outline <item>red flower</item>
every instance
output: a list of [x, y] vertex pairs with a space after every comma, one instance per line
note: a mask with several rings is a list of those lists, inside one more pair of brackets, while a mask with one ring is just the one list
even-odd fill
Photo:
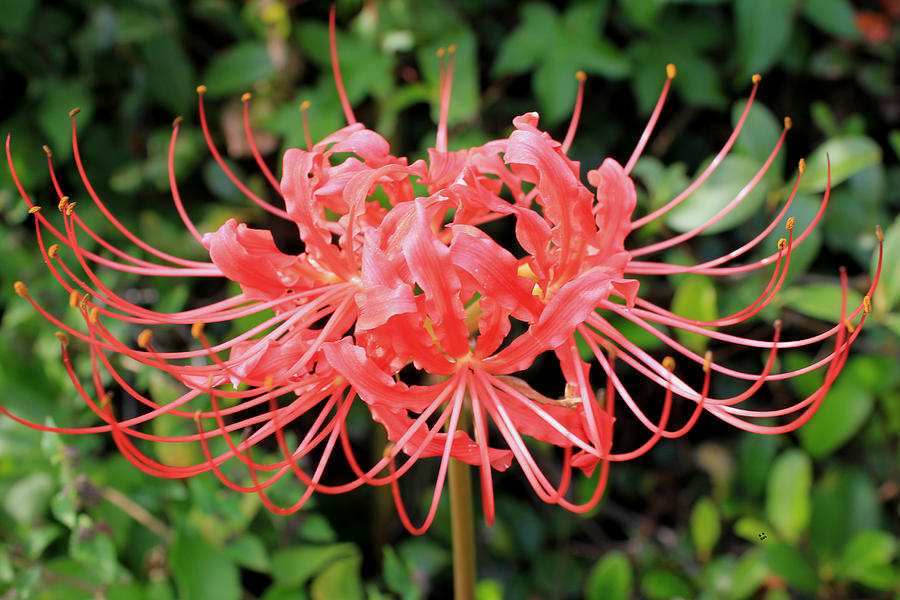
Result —
[[[724, 267], [754, 248], [788, 216], [793, 194], [768, 226], [749, 243], [714, 260], [685, 267], [641, 259], [690, 239], [729, 214], [758, 183], [779, 151], [790, 122], [761, 170], [717, 215], [696, 229], [644, 247], [625, 247], [629, 234], [677, 206], [708, 178], [737, 139], [757, 90], [758, 77], [738, 126], [713, 162], [688, 188], [664, 206], [633, 221], [637, 195], [630, 174], [654, 126], [675, 73], [672, 67], [648, 127], [625, 167], [608, 158], [582, 181], [579, 164], [566, 156], [576, 129], [583, 90], [581, 85], [572, 124], [562, 144], [540, 129], [536, 112], [518, 116], [511, 136], [457, 152], [448, 152], [446, 126], [453, 58], [441, 70], [441, 113], [436, 142], [427, 163], [392, 156], [386, 140], [355, 121], [336, 67], [334, 72], [349, 125], [306, 150], [287, 151], [280, 184], [259, 156], [251, 136], [245, 95], [245, 122], [251, 148], [265, 176], [285, 202], [282, 209], [256, 196], [227, 169], [208, 132], [200, 87], [200, 120], [212, 154], [235, 184], [264, 209], [296, 224], [305, 250], [296, 256], [279, 252], [270, 233], [230, 220], [215, 232], [201, 235], [183, 207], [168, 154], [174, 204], [191, 234], [209, 250], [210, 262], [184, 260], [151, 247], [112, 216], [92, 189], [78, 151], [74, 112], [72, 138], [75, 161], [90, 197], [124, 236], [158, 260], [148, 261], [124, 252], [92, 231], [65, 196], [47, 158], [64, 225], [58, 230], [32, 202], [17, 178], [6, 142], [10, 168], [20, 193], [35, 214], [38, 244], [49, 268], [84, 317], [85, 330], [70, 327], [34, 301], [20, 282], [15, 289], [62, 330], [63, 359], [79, 395], [105, 424], [87, 428], [32, 427], [70, 433], [109, 432], [124, 455], [143, 471], [163, 477], [185, 477], [211, 470], [232, 489], [258, 493], [269, 508], [282, 513], [298, 510], [314, 492], [341, 493], [364, 484], [391, 485], [402, 521], [413, 532], [425, 531], [434, 518], [451, 457], [479, 467], [486, 520], [494, 517], [492, 473], [517, 463], [540, 499], [577, 511], [589, 510], [602, 496], [610, 463], [640, 457], [662, 438], [684, 435], [704, 411], [743, 429], [761, 433], [788, 432], [809, 420], [838, 374], [868, 312], [877, 274], [862, 306], [843, 309], [839, 324], [809, 339], [784, 341], [777, 322], [771, 340], [748, 339], [717, 330], [752, 318], [770, 302], [784, 282], [792, 250], [807, 237], [826, 209], [828, 192], [811, 224], [795, 237], [792, 217], [777, 251], [755, 262]], [[736, 313], [706, 323], [681, 317], [642, 298], [636, 277], [690, 273], [719, 277], [771, 268], [772, 278], [756, 301]], [[152, 311], [128, 301], [103, 284], [94, 269], [98, 266], [159, 277], [223, 277], [240, 284], [241, 294], [204, 307], [171, 314]], [[769, 352], [761, 372], [736, 371], [696, 353], [671, 337], [672, 328], [698, 333], [720, 342]], [[441, 456], [431, 506], [421, 527], [414, 526], [403, 507], [397, 482], [420, 458]], [[821, 388], [795, 405], [766, 411], [740, 407], [768, 381], [781, 380], [818, 369], [826, 371]], [[348, 438], [347, 414], [358, 396], [393, 443], [370, 468], [360, 466]], [[132, 387], [109, 358], [114, 352], [169, 374], [185, 387], [180, 398], [161, 406]], [[136, 349], [116, 338], [105, 325], [109, 319], [142, 325], [189, 325], [199, 347], [175, 352], [154, 347], [149, 328], [139, 335]], [[675, 360], [652, 357], [612, 324], [610, 316], [623, 318], [659, 339], [704, 375], [698, 389], [674, 372]], [[161, 442], [200, 442], [205, 458], [196, 464], [167, 466], [146, 455], [133, 439]], [[623, 384], [618, 366], [624, 364], [657, 385], [666, 401], [656, 423]], [[612, 451], [617, 403], [623, 403], [650, 432], [647, 441], [634, 450]], [[791, 372], [773, 372], [776, 352], [831, 340], [834, 350], [813, 364]], [[203, 327], [261, 312], [267, 319], [232, 339], [215, 345], [207, 340]], [[552, 355], [566, 385], [554, 399], [533, 388], [535, 360]], [[144, 432], [140, 426], [163, 414], [196, 420], [197, 433], [162, 437]], [[269, 500], [266, 489], [290, 472], [308, 486], [294, 505], [280, 509]], [[562, 448], [562, 475], [556, 482], [546, 475], [531, 453], [526, 437]], [[119, 420], [111, 408], [104, 373], [146, 408], [138, 417]], [[88, 344], [92, 367], [92, 389], [84, 388], [71, 365], [67, 348], [70, 335]], [[581, 505], [567, 498], [574, 467], [589, 473], [601, 468], [592, 496]], [[323, 484], [324, 470], [338, 443], [356, 477], [341, 485]], [[712, 374], [747, 382], [743, 391], [730, 397], [709, 397]], [[285, 458], [262, 465], [251, 456], [251, 447], [273, 436]], [[221, 464], [236, 459], [248, 467], [253, 485], [239, 485], [228, 478]], [[668, 426], [675, 399], [693, 404], [691, 418], [676, 430]], [[518, 249], [506, 247], [488, 234], [488, 223], [508, 223]], [[290, 447], [283, 429], [302, 416], [312, 423]], [[85, 233], [116, 256], [111, 259], [82, 247]], [[794, 415], [782, 425], [758, 425], [756, 418]], [[416, 196], [413, 181], [426, 186], [428, 196]], [[592, 375], [605, 381], [603, 393], [596, 393]], [[252, 432], [235, 442], [231, 432]], [[65, 245], [75, 262], [59, 251]]]

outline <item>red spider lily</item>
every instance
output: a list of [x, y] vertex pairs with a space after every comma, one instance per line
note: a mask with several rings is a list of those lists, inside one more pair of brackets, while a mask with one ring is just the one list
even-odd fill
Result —
[[[758, 76], [736, 128], [710, 166], [679, 195], [658, 210], [632, 221], [637, 197], [630, 173], [653, 130], [675, 73], [672, 67], [645, 132], [624, 167], [610, 158], [586, 175], [593, 192], [580, 179], [580, 165], [566, 156], [576, 131], [583, 94], [583, 74], [571, 124], [562, 144], [540, 129], [536, 112], [518, 116], [511, 136], [454, 153], [447, 150], [447, 120], [453, 68], [452, 56], [441, 66], [440, 115], [435, 145], [427, 162], [392, 156], [386, 140], [355, 121], [338, 69], [332, 12], [332, 54], [335, 78], [348, 125], [314, 145], [285, 152], [280, 183], [263, 161], [250, 134], [248, 95], [244, 97], [244, 122], [252, 154], [284, 205], [283, 209], [255, 195], [228, 169], [209, 134], [200, 86], [199, 115], [209, 149], [229, 178], [258, 206], [296, 225], [305, 250], [297, 256], [279, 252], [270, 233], [230, 220], [215, 232], [202, 235], [190, 219], [179, 194], [172, 161], [180, 121], [174, 122], [169, 155], [169, 175], [174, 204], [187, 229], [209, 252], [210, 262], [187, 261], [149, 246], [112, 216], [91, 186], [78, 149], [75, 111], [71, 114], [74, 158], [87, 194], [124, 237], [159, 260], [148, 261], [125, 252], [93, 231], [80, 217], [57, 181], [48, 149], [48, 166], [63, 224], [55, 227], [28, 195], [16, 175], [7, 141], [7, 157], [15, 183], [36, 219], [37, 241], [46, 263], [84, 319], [84, 329], [73, 328], [38, 304], [19, 281], [15, 290], [60, 329], [64, 364], [80, 396], [105, 424], [86, 428], [57, 428], [25, 422], [0, 406], [3, 413], [34, 428], [70, 433], [109, 432], [121, 452], [140, 469], [159, 477], [180, 478], [211, 471], [232, 489], [258, 493], [267, 507], [282, 514], [298, 510], [315, 491], [340, 494], [365, 484], [391, 485], [402, 522], [411, 532], [423, 532], [433, 521], [451, 457], [479, 467], [486, 521], [494, 519], [492, 473], [516, 461], [540, 499], [580, 513], [596, 505], [605, 488], [609, 464], [642, 456], [662, 438], [684, 435], [704, 411], [745, 430], [761, 433], [789, 432], [809, 420], [840, 371], [867, 315], [881, 263], [862, 305], [846, 307], [846, 275], [840, 274], [844, 293], [839, 324], [816, 336], [785, 342], [777, 322], [771, 340], [752, 340], [715, 329], [745, 322], [769, 304], [784, 283], [792, 250], [804, 241], [826, 210], [828, 191], [812, 223], [795, 237], [792, 217], [786, 219], [787, 236], [772, 254], [751, 263], [724, 266], [757, 247], [787, 217], [800, 179], [773, 221], [750, 242], [716, 259], [688, 266], [637, 260], [693, 238], [731, 212], [762, 179], [782, 145], [790, 120], [766, 162], [738, 195], [702, 227], [647, 246], [626, 249], [627, 235], [677, 206], [710, 176], [737, 139], [757, 92]], [[742, 310], [709, 322], [686, 319], [641, 298], [636, 277], [690, 273], [721, 277], [771, 268], [771, 279], [757, 299]], [[161, 313], [131, 303], [103, 284], [96, 266], [157, 277], [224, 277], [241, 285], [240, 294], [204, 307], [176, 313]], [[716, 341], [769, 352], [760, 372], [738, 371], [692, 351], [671, 337], [672, 328], [697, 333]], [[421, 526], [414, 526], [404, 509], [397, 482], [420, 458], [441, 456], [430, 508]], [[375, 464], [365, 469], [354, 455], [347, 428], [349, 409], [358, 397], [393, 442]], [[823, 384], [812, 395], [788, 407], [756, 411], [739, 406], [769, 381], [781, 380], [823, 369]], [[160, 405], [131, 386], [109, 358], [116, 353], [172, 375], [186, 390], [176, 400]], [[661, 340], [704, 373], [699, 390], [674, 373], [675, 359], [656, 360], [611, 324], [609, 316], [624, 318]], [[149, 328], [138, 336], [137, 349], [115, 337], [104, 322], [110, 319], [148, 326], [190, 326], [197, 347], [176, 352], [155, 347]], [[616, 396], [649, 431], [649, 439], [635, 450], [612, 452]], [[623, 363], [659, 386], [665, 402], [657, 423], [626, 388], [616, 367]], [[135, 441], [200, 443], [205, 459], [192, 465], [166, 465], [148, 456]], [[552, 352], [566, 383], [561, 398], [548, 398], [528, 384], [535, 359]], [[777, 351], [832, 342], [828, 355], [797, 371], [773, 372]], [[226, 323], [251, 314], [266, 314], [265, 321], [226, 342], [208, 342], [203, 324]], [[562, 476], [552, 482], [532, 455], [526, 437], [563, 448]], [[197, 433], [165, 436], [143, 432], [142, 425], [163, 414], [195, 420]], [[278, 508], [266, 491], [289, 472], [308, 486], [294, 505]], [[71, 364], [67, 347], [70, 336], [88, 344], [92, 368], [92, 390], [82, 385]], [[112, 409], [106, 381], [110, 381], [146, 407], [138, 417], [119, 420]], [[589, 473], [601, 468], [592, 496], [581, 505], [567, 498], [574, 467]], [[339, 444], [355, 478], [343, 484], [323, 483], [325, 468]], [[743, 392], [722, 399], [709, 396], [712, 373], [748, 382]], [[483, 226], [508, 221], [523, 258], [493, 239]], [[284, 459], [262, 464], [250, 454], [254, 445], [274, 437]], [[676, 398], [693, 404], [692, 415], [680, 428], [669, 429], [669, 417]], [[251, 485], [231, 481], [221, 465], [235, 459], [248, 467]], [[291, 446], [283, 429], [302, 417], [313, 422]], [[605, 381], [603, 393], [596, 392], [583, 353], [585, 347]], [[115, 256], [111, 259], [83, 247], [85, 234]], [[792, 416], [781, 425], [757, 424], [756, 419]], [[426, 186], [428, 196], [417, 196], [413, 182]], [[491, 441], [491, 421], [503, 444]], [[236, 442], [231, 433], [250, 432]]]

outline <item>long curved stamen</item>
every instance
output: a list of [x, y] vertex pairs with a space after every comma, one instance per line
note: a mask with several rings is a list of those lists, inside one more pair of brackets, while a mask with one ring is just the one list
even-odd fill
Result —
[[242, 113], [245, 136], [255, 161], [263, 174], [278, 195], [282, 196], [280, 185], [270, 169], [263, 159], [255, 142], [250, 122], [249, 109], [250, 100], [252, 96], [250, 92], [245, 92], [241, 97], [243, 108]]
[[[565, 137], [561, 147], [562, 153], [567, 153], [571, 146], [577, 129], [581, 114], [582, 109], [585, 83], [587, 77], [584, 71], [577, 71], [576, 78], [578, 82], [578, 90], [571, 120]], [[626, 174], [629, 172], [626, 169]]]
[[449, 113], [454, 65], [454, 56], [456, 49], [456, 45], [451, 45], [446, 49], [447, 61], [446, 68], [444, 63], [445, 49], [441, 47], [436, 53], [440, 59], [440, 72], [439, 95], [440, 99], [439, 118], [437, 130], [435, 146], [437, 151], [442, 152], [447, 152], [447, 125]]
[[356, 120], [344, 86], [339, 63], [337, 47], [337, 41], [335, 7], [333, 2], [329, 12], [329, 44], [331, 61], [334, 79], [344, 114], [348, 125], [356, 124]]
[[666, 80], [661, 91], [660, 95], [642, 134], [634, 150], [626, 163], [624, 170], [625, 174], [629, 176], [637, 161], [640, 157], [655, 127], [664, 105], [672, 82], [676, 75], [676, 68], [674, 64], [669, 63], [666, 67]]

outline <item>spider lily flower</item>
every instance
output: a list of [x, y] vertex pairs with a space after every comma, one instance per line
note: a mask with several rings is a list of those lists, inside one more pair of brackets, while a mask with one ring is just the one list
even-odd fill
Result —
[[[799, 183], [768, 226], [749, 242], [720, 257], [686, 267], [648, 260], [656, 253], [694, 238], [738, 206], [765, 174], [780, 149], [790, 122], [756, 176], [717, 214], [696, 229], [639, 248], [628, 245], [631, 232], [663, 216], [701, 186], [732, 147], [744, 124], [759, 85], [758, 76], [737, 126], [714, 160], [684, 191], [656, 211], [635, 219], [636, 193], [630, 174], [655, 126], [675, 72], [672, 66], [647, 128], [624, 166], [610, 158], [581, 178], [580, 165], [566, 156], [577, 129], [584, 88], [583, 73], [570, 127], [561, 143], [540, 129], [537, 112], [516, 117], [510, 137], [451, 153], [447, 147], [447, 120], [453, 69], [452, 48], [441, 57], [440, 118], [428, 161], [392, 156], [386, 140], [356, 121], [341, 80], [331, 16], [334, 77], [348, 125], [319, 142], [285, 152], [280, 182], [263, 160], [253, 140], [249, 120], [249, 93], [244, 96], [244, 123], [251, 152], [284, 207], [257, 196], [228, 169], [208, 130], [202, 87], [198, 88], [200, 122], [211, 154], [234, 184], [253, 202], [274, 215], [294, 223], [305, 248], [298, 256], [279, 252], [271, 233], [231, 219], [214, 232], [202, 234], [191, 220], [179, 193], [172, 162], [180, 121], [174, 121], [169, 156], [169, 175], [174, 205], [190, 234], [208, 250], [209, 261], [186, 260], [152, 247], [114, 217], [94, 191], [78, 151], [76, 112], [71, 115], [73, 156], [87, 194], [117, 230], [154, 260], [141, 259], [100, 236], [81, 218], [58, 181], [47, 149], [48, 168], [63, 223], [56, 226], [20, 184], [6, 143], [11, 175], [35, 219], [38, 248], [85, 324], [74, 328], [37, 303], [20, 281], [15, 290], [60, 329], [63, 360], [77, 392], [102, 423], [89, 428], [55, 427], [25, 422], [0, 405], [0, 412], [35, 428], [70, 433], [109, 433], [125, 457], [147, 473], [176, 479], [210, 471], [234, 490], [257, 493], [268, 508], [282, 514], [299, 510], [314, 492], [344, 493], [362, 485], [391, 485], [401, 520], [409, 530], [420, 534], [433, 522], [451, 458], [478, 466], [486, 521], [494, 521], [492, 473], [516, 462], [540, 499], [580, 513], [596, 505], [605, 488], [610, 463], [638, 458], [662, 439], [684, 435], [704, 411], [745, 430], [761, 433], [788, 432], [810, 419], [840, 371], [867, 315], [881, 265], [861, 306], [846, 307], [847, 277], [841, 273], [843, 299], [839, 324], [809, 339], [783, 340], [778, 322], [769, 340], [748, 339], [719, 329], [748, 321], [770, 303], [784, 283], [792, 250], [806, 239], [827, 208], [828, 191], [811, 223], [798, 234], [788, 213]], [[637, 277], [691, 273], [715, 277], [769, 270], [773, 273], [757, 299], [740, 311], [708, 322], [684, 318], [643, 298]], [[146, 276], [226, 278], [241, 285], [239, 294], [203, 307], [166, 314], [131, 303], [102, 282], [97, 266]], [[732, 369], [675, 341], [672, 329], [699, 333], [718, 343], [757, 350], [767, 356], [758, 373]], [[818, 370], [824, 372], [821, 387], [792, 406], [761, 410], [741, 406], [767, 383]], [[440, 457], [431, 504], [421, 525], [415, 525], [404, 507], [398, 481], [423, 458]], [[392, 442], [369, 468], [356, 458], [346, 427], [350, 407], [360, 400]], [[177, 399], [161, 405], [132, 386], [111, 359], [115, 353], [168, 374], [185, 389]], [[149, 456], [135, 440], [158, 443], [191, 442], [200, 445], [203, 457], [194, 464], [167, 465]], [[649, 432], [638, 448], [614, 449], [616, 410], [622, 403]], [[664, 407], [656, 421], [622, 381], [627, 367], [658, 386]], [[829, 343], [833, 349], [814, 363], [795, 371], [775, 372], [776, 355], [782, 350]], [[616, 327], [611, 317], [624, 318], [669, 346], [678, 360], [651, 356]], [[565, 385], [554, 398], [535, 390], [535, 361], [551, 356]], [[169, 350], [155, 346], [152, 330], [161, 326], [189, 328], [196, 341], [193, 349]], [[264, 321], [220, 344], [209, 340], [205, 327], [260, 313]], [[562, 448], [562, 475], [555, 481], [543, 471], [526, 438]], [[279, 507], [269, 498], [269, 487], [291, 473], [307, 486], [291, 506]], [[144, 425], [163, 414], [191, 421], [196, 433], [164, 436], [145, 432]], [[83, 386], [70, 361], [68, 346], [73, 338], [89, 347], [92, 386]], [[108, 381], [145, 407], [139, 416], [120, 420], [114, 412]], [[763, 259], [733, 265], [783, 223], [787, 236]], [[347, 483], [325, 483], [324, 470], [339, 446], [354, 476]], [[575, 469], [590, 475], [600, 468], [592, 495], [582, 504], [569, 498]], [[721, 399], [710, 395], [712, 377], [745, 381], [743, 391]], [[134, 345], [118, 339], [105, 324], [113, 319], [144, 328]], [[284, 457], [264, 464], [253, 457], [253, 446], [273, 438]], [[489, 235], [486, 224], [508, 224], [519, 248], [507, 248]], [[235, 483], [223, 465], [234, 460], [247, 467], [251, 482]], [[668, 423], [675, 401], [690, 405], [690, 417], [677, 428]], [[699, 386], [678, 373], [686, 363], [703, 374]], [[311, 422], [290, 445], [285, 432], [301, 420]], [[113, 257], [85, 248], [87, 237]], [[428, 195], [417, 197], [413, 181], [425, 186]]]

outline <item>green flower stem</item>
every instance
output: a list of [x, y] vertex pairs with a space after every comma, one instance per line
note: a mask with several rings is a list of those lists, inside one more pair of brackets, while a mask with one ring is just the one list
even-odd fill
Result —
[[475, 594], [476, 570], [474, 530], [474, 517], [471, 476], [469, 465], [457, 459], [451, 459], [449, 466], [449, 480], [451, 512], [454, 588], [454, 600], [474, 600]]

